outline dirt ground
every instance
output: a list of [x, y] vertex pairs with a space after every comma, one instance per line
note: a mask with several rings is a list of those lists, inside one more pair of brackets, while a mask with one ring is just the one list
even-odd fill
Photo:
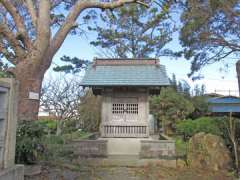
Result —
[[80, 167], [72, 167], [66, 165], [58, 166], [43, 166], [41, 174], [29, 177], [25, 177], [25, 180], [234, 180], [232, 173], [226, 172], [209, 172], [206, 170], [200, 170], [185, 168], [180, 169], [172, 168], [168, 168], [160, 166], [152, 165], [151, 164], [146, 166], [140, 167]]

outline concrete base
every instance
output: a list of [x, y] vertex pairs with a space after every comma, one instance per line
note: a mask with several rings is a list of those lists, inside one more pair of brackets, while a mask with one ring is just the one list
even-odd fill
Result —
[[148, 138], [99, 138], [99, 140], [103, 140], [107, 141], [107, 155], [108, 157], [113, 156], [137, 156], [144, 159], [147, 158], [159, 158], [166, 157], [172, 159], [170, 158], [175, 158], [175, 141], [171, 140], [154, 140], [154, 139], [150, 137]]
[[13, 167], [1, 170], [0, 171], [0, 180], [24, 180], [24, 166], [22, 165], [17, 165], [13, 166]]
[[128, 155], [139, 156], [139, 155], [141, 148], [141, 140], [146, 140], [149, 138], [104, 138], [108, 140], [107, 147], [107, 151], [109, 156], [114, 155]]
[[[154, 164], [169, 167], [176, 167], [176, 158], [174, 153], [168, 153], [170, 152], [175, 151], [175, 142], [168, 140], [154, 140], [151, 138], [100, 138], [94, 141], [87, 141], [88, 144], [82, 141], [75, 142], [75, 146], [71, 147], [76, 151], [75, 154], [80, 156], [75, 161], [83, 166], [121, 166], [126, 167], [130, 166], [134, 167], [143, 166], [150, 164]], [[100, 148], [106, 155], [106, 157], [100, 157], [94, 156], [93, 152], [101, 154], [99, 149], [96, 145], [97, 142], [103, 142], [102, 145], [105, 148]]]

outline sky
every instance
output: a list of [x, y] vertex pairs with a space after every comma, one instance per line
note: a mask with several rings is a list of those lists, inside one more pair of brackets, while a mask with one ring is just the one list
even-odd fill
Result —
[[[201, 74], [205, 77], [202, 79], [193, 81], [186, 75], [190, 72], [190, 68], [191, 62], [183, 58], [174, 59], [169, 57], [159, 57], [160, 63], [166, 66], [167, 73], [169, 77], [172, 77], [173, 72], [176, 76], [177, 80], [186, 80], [190, 84], [192, 88], [197, 84], [201, 85], [203, 83], [206, 87], [206, 93], [217, 93], [227, 95], [239, 95], [238, 90], [237, 77], [235, 69], [235, 64], [238, 59], [228, 57], [222, 62], [212, 64], [205, 67], [201, 70]], [[51, 78], [58, 76], [56, 72], [53, 72], [52, 68], [57, 65], [61, 64], [60, 58], [64, 55], [72, 57], [77, 57], [83, 59], [92, 60], [96, 57], [98, 57], [97, 49], [90, 45], [90, 41], [96, 37], [96, 34], [87, 32], [88, 36], [76, 36], [68, 35], [64, 42], [62, 46], [54, 57], [53, 62], [51, 67], [48, 71], [45, 76], [45, 80]], [[174, 51], [178, 51], [181, 47], [178, 38], [177, 32], [173, 37], [173, 41], [169, 43], [166, 47]], [[225, 71], [220, 71], [220, 67], [221, 69], [227, 61], [230, 67]]]

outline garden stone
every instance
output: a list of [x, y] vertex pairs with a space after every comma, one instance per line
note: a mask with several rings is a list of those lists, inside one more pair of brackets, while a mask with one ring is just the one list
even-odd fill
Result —
[[182, 159], [177, 159], [176, 164], [177, 168], [181, 168], [179, 169], [186, 167], [187, 166], [186, 162]]
[[202, 133], [198, 133], [193, 136], [189, 141], [188, 149], [187, 154], [187, 161], [190, 167], [196, 168], [207, 169], [216, 171], [221, 170], [225, 170], [230, 169], [232, 162], [229, 151], [224, 143], [223, 139], [220, 137], [215, 135]]

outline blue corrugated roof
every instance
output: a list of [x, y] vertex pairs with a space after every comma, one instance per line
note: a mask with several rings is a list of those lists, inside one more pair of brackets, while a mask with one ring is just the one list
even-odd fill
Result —
[[230, 112], [240, 112], [240, 106], [229, 105], [221, 106], [217, 105], [213, 105], [209, 107], [209, 110], [212, 112], [219, 112], [223, 113]]
[[209, 109], [212, 113], [213, 112], [219, 113], [219, 112], [223, 113], [234, 112], [240, 112], [240, 99], [239, 97], [229, 96], [223, 96], [225, 97], [220, 97], [210, 98], [208, 99], [209, 105]]
[[165, 86], [170, 85], [170, 83], [166, 73], [165, 66], [161, 65], [100, 65], [94, 66], [90, 65], [81, 83], [84, 86]]
[[226, 97], [222, 97], [210, 98], [209, 97], [208, 102], [214, 104], [240, 104], [240, 99], [239, 97], [229, 96], [224, 96]]

